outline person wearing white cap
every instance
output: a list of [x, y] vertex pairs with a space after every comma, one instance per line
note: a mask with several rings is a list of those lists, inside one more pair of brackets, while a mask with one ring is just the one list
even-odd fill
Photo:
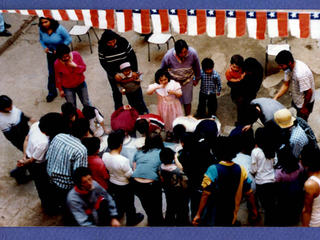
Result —
[[301, 153], [303, 149], [308, 143], [308, 138], [306, 134], [300, 125], [295, 122], [296, 118], [292, 116], [291, 112], [287, 109], [281, 109], [274, 113], [274, 119], [277, 124], [283, 129], [286, 131], [289, 131], [290, 136], [289, 139], [290, 146], [292, 150], [292, 154], [297, 158], [299, 158]]
[[129, 62], [123, 62], [119, 67], [121, 73], [117, 73], [115, 76], [115, 81], [116, 79], [119, 89], [119, 90], [122, 94], [126, 95], [128, 101], [130, 105], [138, 111], [140, 115], [146, 114], [150, 113], [149, 112], [143, 99], [142, 89], [141, 88], [140, 83], [142, 80], [142, 73], [138, 72], [134, 75]]

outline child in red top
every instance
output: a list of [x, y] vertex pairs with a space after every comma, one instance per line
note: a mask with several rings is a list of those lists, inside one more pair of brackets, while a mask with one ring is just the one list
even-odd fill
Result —
[[108, 189], [108, 185], [107, 181], [109, 180], [109, 175], [103, 161], [98, 155], [100, 147], [100, 139], [96, 137], [93, 137], [89, 138], [85, 138], [82, 140], [82, 144], [87, 148], [88, 154], [88, 167], [90, 170], [92, 175], [92, 179], [99, 183], [104, 189]]
[[240, 82], [243, 78], [245, 75], [246, 74], [242, 72], [242, 67], [244, 60], [242, 56], [240, 55], [233, 55], [231, 58], [230, 65], [225, 73], [226, 78], [228, 81], [228, 85], [231, 87], [229, 84], [229, 82]]

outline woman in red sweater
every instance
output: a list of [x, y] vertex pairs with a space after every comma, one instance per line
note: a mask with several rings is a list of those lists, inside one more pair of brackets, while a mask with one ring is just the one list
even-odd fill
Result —
[[61, 44], [57, 46], [56, 54], [58, 58], [54, 63], [56, 87], [59, 89], [61, 97], [65, 97], [67, 102], [71, 102], [76, 108], [76, 94], [77, 94], [83, 106], [91, 106], [84, 74], [83, 74], [86, 70], [86, 65], [83, 60], [79, 53], [75, 51], [70, 52], [70, 50], [68, 46], [64, 44]]

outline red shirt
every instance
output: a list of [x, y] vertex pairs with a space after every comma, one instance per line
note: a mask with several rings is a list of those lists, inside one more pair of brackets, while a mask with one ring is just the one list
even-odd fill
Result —
[[148, 121], [149, 119], [149, 128], [148, 133], [151, 133], [159, 129], [162, 130], [164, 127], [164, 122], [162, 118], [158, 115], [154, 114], [144, 114], [146, 115], [142, 115], [136, 120], [142, 119], [146, 119]]
[[85, 77], [83, 73], [86, 71], [86, 65], [78, 52], [72, 51], [74, 52], [71, 52], [73, 56], [73, 62], [78, 65], [77, 66], [76, 68], [71, 67], [67, 67], [67, 66], [61, 63], [59, 59], [56, 60], [54, 64], [55, 72], [55, 76], [56, 86], [61, 92], [62, 90], [62, 86], [66, 88], [73, 88], [79, 86], [85, 79]]
[[108, 187], [108, 185], [107, 180], [109, 179], [109, 175], [103, 161], [99, 156], [95, 155], [96, 156], [88, 156], [88, 167], [90, 170], [92, 175], [92, 179], [96, 181], [105, 189], [109, 188]]
[[237, 79], [241, 77], [242, 72], [242, 68], [241, 70], [240, 68], [238, 72], [233, 71], [231, 68], [231, 67], [230, 65], [225, 73], [226, 78], [229, 82], [231, 78], [236, 79]]
[[115, 130], [121, 129], [125, 130], [127, 133], [133, 131], [135, 127], [135, 122], [139, 115], [138, 111], [134, 108], [132, 108], [129, 110], [124, 110], [124, 107], [120, 107], [120, 108], [114, 111], [111, 116], [111, 126], [112, 130], [117, 131]]

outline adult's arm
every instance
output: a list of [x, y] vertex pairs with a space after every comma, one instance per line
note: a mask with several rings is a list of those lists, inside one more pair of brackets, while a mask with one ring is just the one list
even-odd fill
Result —
[[86, 65], [83, 60], [81, 56], [78, 52], [73, 52], [73, 59], [74, 63], [78, 66], [74, 68], [74, 73], [79, 74], [80, 74], [86, 71]]
[[281, 96], [285, 94], [289, 88], [290, 84], [290, 83], [289, 79], [288, 81], [284, 81], [284, 82], [280, 89], [274, 97], [273, 99], [276, 100], [278, 100]]
[[130, 165], [129, 160], [128, 158], [127, 160], [123, 166], [122, 172], [123, 171], [125, 177], [128, 179], [132, 176], [133, 172], [133, 171]]
[[39, 39], [40, 43], [43, 48], [44, 49], [48, 48], [44, 42], [43, 41], [43, 34], [44, 34], [40, 29], [39, 27]]
[[306, 117], [310, 114], [307, 108], [306, 107], [307, 104], [310, 103], [313, 93], [313, 91], [311, 87], [310, 89], [309, 89], [306, 91], [304, 91], [305, 96], [305, 100], [301, 109], [300, 112], [302, 116], [306, 116]]
[[64, 40], [63, 43], [64, 44], [68, 46], [71, 42], [72, 41], [72, 37], [71, 37], [66, 29], [66, 28], [61, 25], [60, 24], [57, 30], [59, 31], [59, 33]]
[[195, 80], [198, 81], [199, 81], [199, 80], [201, 77], [201, 72], [200, 61], [197, 53], [195, 53], [195, 58], [193, 64], [193, 68], [195, 75]]
[[89, 217], [87, 213], [85, 211], [81, 202], [74, 199], [69, 199], [69, 195], [67, 201], [67, 205], [72, 214], [77, 222], [80, 226], [94, 226], [94, 223], [90, 221], [89, 222]]
[[137, 72], [138, 70], [138, 64], [136, 55], [132, 47], [131, 48], [131, 44], [126, 40], [128, 45], [127, 50], [127, 58], [128, 62], [130, 62], [131, 67], [130, 67], [133, 72]]
[[305, 182], [304, 188], [305, 192], [304, 199], [304, 205], [302, 213], [302, 226], [304, 227], [308, 227], [311, 219], [312, 209], [313, 202], [315, 197], [317, 197], [319, 194], [319, 185], [313, 180], [309, 180]]
[[55, 80], [56, 86], [59, 90], [60, 92], [63, 91], [62, 86], [62, 73], [60, 73], [60, 69], [62, 65], [59, 61], [59, 59], [57, 59], [54, 64], [55, 76]]

